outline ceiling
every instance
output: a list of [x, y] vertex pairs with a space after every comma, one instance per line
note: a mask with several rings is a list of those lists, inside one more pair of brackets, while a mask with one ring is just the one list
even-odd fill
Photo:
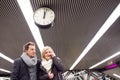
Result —
[[[44, 45], [48, 45], [52, 47], [54, 50], [57, 56], [59, 56], [62, 60], [65, 66], [65, 69], [69, 69], [92, 39], [110, 15], [112, 12], [120, 2], [120, 0], [30, 0], [33, 10], [34, 11], [43, 6], [46, 6], [52, 9], [55, 13], [55, 19], [54, 26], [48, 29], [40, 29], [40, 31]], [[0, 52], [14, 60], [15, 59], [21, 55], [22, 51], [22, 47], [26, 42], [31, 41], [35, 42], [35, 41], [26, 21], [18, 4], [16, 0], [1, 0], [0, 3], [1, 6], [0, 11]], [[107, 31], [96, 43], [84, 57], [75, 67], [74, 69], [87, 69], [95, 64], [108, 57], [119, 51], [120, 51], [120, 43], [119, 45], [120, 39], [120, 16], [112, 25]], [[0, 68], [3, 68], [11, 71], [12, 67], [12, 63], [11, 63], [4, 59], [0, 57]], [[96, 67], [96, 69], [105, 67], [106, 66], [111, 62], [115, 62], [120, 61], [120, 55]], [[105, 73], [111, 76], [113, 72], [117, 74], [120, 74], [120, 69], [118, 66], [118, 68], [110, 70], [105, 71]], [[40, 57], [40, 53], [37, 47], [37, 53], [39, 59]], [[0, 71], [0, 74], [7, 74], [7, 73]]]

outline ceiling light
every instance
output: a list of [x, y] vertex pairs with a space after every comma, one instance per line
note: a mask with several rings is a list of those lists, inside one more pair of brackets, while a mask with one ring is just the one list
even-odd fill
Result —
[[11, 73], [12, 72], [1, 68], [0, 67], [0, 71], [7, 72], [7, 73]]
[[80, 61], [88, 52], [94, 45], [102, 36], [111, 26], [115, 21], [116, 19], [117, 21], [117, 19], [120, 15], [120, 2], [119, 4], [109, 17], [105, 22], [97, 33], [90, 42], [80, 55], [71, 67], [70, 70], [72, 70]]
[[115, 77], [120, 78], [120, 75], [114, 74], [113, 74]]
[[30, 0], [17, 0], [17, 1], [24, 16], [30, 29], [30, 31], [31, 31], [36, 42], [40, 51], [42, 51], [42, 50], [44, 46], [40, 32], [38, 28], [35, 24], [33, 18], [33, 13], [32, 6], [31, 5]]
[[89, 68], [89, 69], [93, 69], [94, 68], [107, 61], [119, 55], [120, 55], [120, 52], [118, 52], [113, 55], [105, 59], [94, 65]]
[[15, 61], [10, 58], [1, 53], [0, 52], [0, 57], [12, 63]]

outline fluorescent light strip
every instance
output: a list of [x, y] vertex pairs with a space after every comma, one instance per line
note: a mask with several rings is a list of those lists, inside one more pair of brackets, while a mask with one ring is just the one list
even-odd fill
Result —
[[89, 69], [93, 69], [94, 68], [107, 61], [119, 55], [120, 55], [120, 52], [118, 52], [113, 55], [105, 59], [94, 65], [89, 68]]
[[113, 12], [102, 26], [95, 36], [94, 37], [83, 51], [81, 54], [74, 63], [71, 67], [70, 70], [72, 70], [81, 60], [87, 53], [94, 45], [102, 36], [111, 26], [115, 21], [116, 19], [117, 21], [117, 19], [120, 15], [120, 2], [119, 4]]
[[0, 57], [12, 63], [15, 61], [10, 58], [6, 56], [0, 52]]
[[7, 73], [11, 73], [12, 72], [1, 68], [0, 67], [0, 71], [7, 72]]
[[114, 76], [120, 79], [120, 75], [118, 75], [114, 73], [113, 76]]
[[22, 11], [25, 18], [30, 29], [37, 44], [40, 51], [42, 51], [42, 50], [44, 46], [41, 35], [39, 29], [35, 24], [33, 18], [33, 12], [32, 7], [30, 1], [31, 0], [17, 0], [18, 3]]

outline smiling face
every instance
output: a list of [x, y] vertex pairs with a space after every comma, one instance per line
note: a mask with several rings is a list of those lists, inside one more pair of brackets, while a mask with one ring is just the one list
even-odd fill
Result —
[[49, 48], [47, 49], [46, 49], [44, 54], [43, 57], [44, 58], [47, 60], [49, 60], [53, 57], [51, 55], [53, 51], [51, 51], [53, 50]]
[[50, 46], [45, 46], [42, 51], [41, 54], [41, 58], [44, 59], [48, 60], [52, 59], [53, 56], [54, 58], [55, 54], [53, 50]]

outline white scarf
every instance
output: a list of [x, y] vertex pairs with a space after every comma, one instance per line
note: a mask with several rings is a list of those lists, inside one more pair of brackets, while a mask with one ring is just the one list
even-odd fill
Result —
[[48, 61], [45, 59], [42, 60], [42, 65], [47, 71], [49, 74], [51, 71], [52, 66], [53, 62], [52, 59], [48, 60]]

